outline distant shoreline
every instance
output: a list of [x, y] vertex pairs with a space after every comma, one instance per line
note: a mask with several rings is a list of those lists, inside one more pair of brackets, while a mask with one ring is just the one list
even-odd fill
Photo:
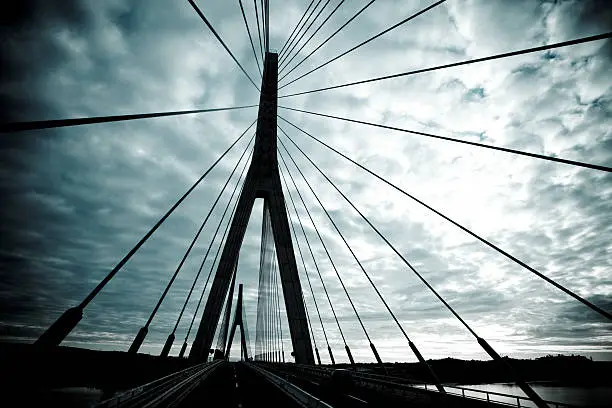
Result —
[[[15, 384], [24, 381], [60, 387], [79, 386], [109, 388], [129, 388], [152, 380], [189, 366], [189, 361], [175, 357], [164, 358], [145, 354], [130, 355], [124, 352], [91, 350], [69, 347], [42, 349], [26, 344], [0, 342], [0, 361], [4, 362], [0, 370], [0, 380], [8, 384]], [[534, 360], [505, 359], [528, 383], [541, 385], [571, 387], [612, 386], [612, 361], [594, 361], [583, 356], [561, 356], [545, 356]], [[505, 366], [494, 361], [464, 360], [447, 358], [438, 360], [429, 360], [428, 363], [442, 383], [463, 386], [491, 384], [513, 384], [515, 380], [508, 372]], [[386, 374], [410, 383], [432, 383], [428, 370], [417, 362], [407, 363], [384, 363], [386, 372], [376, 363], [357, 363], [356, 368], [360, 371], [376, 374]], [[337, 364], [335, 368], [351, 369], [350, 364]]]
[[[516, 371], [520, 373], [524, 380], [532, 384], [569, 387], [612, 386], [612, 378], [609, 374], [612, 370], [612, 361], [594, 361], [586, 357], [573, 355], [558, 355], [556, 356], [547, 356], [529, 360], [504, 358]], [[442, 383], [462, 385], [505, 384], [514, 384], [515, 380], [508, 372], [504, 366], [494, 361], [464, 360], [447, 358], [438, 360], [429, 360], [428, 363]], [[389, 375], [402, 378], [416, 382], [430, 382], [431, 378], [421, 364], [415, 362], [411, 363], [384, 363]], [[358, 363], [357, 367], [362, 370], [379, 373], [380, 369], [375, 363]], [[349, 364], [343, 364], [341, 368], [350, 368]]]

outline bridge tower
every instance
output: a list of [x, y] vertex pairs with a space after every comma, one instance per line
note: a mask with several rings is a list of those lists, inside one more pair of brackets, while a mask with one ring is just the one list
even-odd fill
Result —
[[266, 51], [253, 156], [223, 250], [206, 304], [197, 334], [191, 349], [189, 357], [194, 360], [204, 360], [208, 355], [231, 280], [233, 270], [245, 233], [255, 199], [263, 198], [270, 211], [270, 216], [291, 338], [296, 364], [314, 364], [314, 359], [300, 283], [281, 184], [277, 158], [277, 100], [278, 54]]
[[[237, 326], [240, 326], [241, 354], [241, 358], [248, 362], [249, 358], [246, 335], [247, 331], [246, 321], [243, 318], [243, 284], [239, 284], [238, 296], [236, 306], [233, 323], [230, 332], [228, 341], [224, 351], [224, 355], [225, 359], [229, 359], [229, 357], [233, 340]], [[231, 298], [228, 303], [231, 305]]]

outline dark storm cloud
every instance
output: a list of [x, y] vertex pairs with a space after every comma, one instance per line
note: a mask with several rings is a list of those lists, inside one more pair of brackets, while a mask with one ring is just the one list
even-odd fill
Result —
[[[60, 27], [68, 27], [72, 30], [83, 32], [87, 31], [90, 21], [87, 10], [79, 0], [72, 0], [57, 2], [50, 2], [42, 0], [27, 0], [13, 4], [4, 3], [1, 7], [2, 25], [0, 32], [3, 40], [0, 46], [0, 54], [2, 58], [2, 90], [0, 97], [1, 117], [3, 121], [25, 120], [34, 117], [51, 117], [59, 113], [52, 101], [45, 100], [44, 90], [45, 76], [40, 74], [44, 69], [52, 70], [70, 60], [70, 54], [55, 42], [53, 36], [47, 35]], [[36, 64], [31, 60], [36, 55]]]
[[[3, 200], [2, 321], [35, 321], [41, 331], [64, 308], [78, 303], [87, 292], [175, 200], [210, 161], [195, 152], [201, 149], [201, 139], [184, 137], [177, 121], [163, 119], [159, 121], [111, 125], [105, 129], [93, 127], [23, 134], [4, 139], [2, 152]], [[75, 115], [74, 111], [82, 115], [117, 113], [117, 107], [127, 113], [139, 109], [154, 110], [141, 104], [153, 77], [165, 82], [167, 63], [153, 63], [129, 84], [120, 73], [135, 67], [130, 59], [147, 54], [156, 44], [150, 39], [146, 48], [134, 32], [145, 18], [154, 19], [156, 13], [145, 13], [142, 7], [130, 7], [117, 3], [100, 8], [88, 2], [32, 2], [10, 17], [12, 25], [6, 28], [2, 51], [9, 75], [3, 76], [2, 93], [8, 120], [41, 119]], [[127, 265], [121, 274], [139, 278], [123, 280], [119, 288], [111, 284], [97, 306], [89, 309], [73, 340], [102, 328], [131, 337], [151, 309], [140, 300], [159, 297], [161, 286], [177, 265], [178, 248], [184, 248], [200, 221], [179, 212], [155, 236], [156, 240], [143, 249], [140, 259]], [[188, 131], [208, 138], [207, 147], [214, 154], [228, 143], [215, 137], [219, 127], [230, 130], [223, 122], [215, 122], [202, 129]], [[208, 177], [212, 185], [220, 185], [229, 172], [226, 163]], [[215, 92], [202, 92], [187, 104], [214, 103]], [[200, 205], [211, 203], [216, 192], [214, 187], [199, 192]], [[170, 19], [171, 24], [153, 27], [147, 22], [147, 31], [184, 27], [178, 19]], [[105, 40], [117, 48], [105, 56], [98, 48]], [[225, 115], [243, 128], [241, 113]], [[168, 154], [168, 142], [179, 139], [179, 149]], [[153, 105], [160, 111], [169, 102], [157, 97]], [[134, 52], [126, 56], [118, 52], [123, 45]], [[187, 285], [180, 281], [174, 287], [185, 293]], [[115, 34], [116, 38], [100, 38], [100, 32]], [[201, 32], [202, 26], [193, 18], [193, 29]], [[184, 269], [198, 267], [190, 261]], [[197, 72], [198, 78], [206, 77], [206, 72]], [[166, 301], [176, 309], [179, 302]], [[217, 223], [220, 210], [210, 223]], [[145, 192], [139, 187], [147, 185], [150, 191]], [[231, 153], [230, 160], [235, 161], [238, 156]]]
[[[579, 304], [566, 304], [554, 318], [552, 324], [541, 326], [528, 327], [526, 332], [518, 331], [518, 335], [525, 335], [527, 342], [535, 343], [545, 339], [544, 343], [554, 347], [561, 347], [571, 345], [578, 348], [581, 347], [604, 352], [610, 352], [610, 344], [609, 340], [612, 329], [610, 325], [604, 318], [585, 308]], [[612, 305], [609, 297], [597, 295], [587, 299], [608, 311]]]

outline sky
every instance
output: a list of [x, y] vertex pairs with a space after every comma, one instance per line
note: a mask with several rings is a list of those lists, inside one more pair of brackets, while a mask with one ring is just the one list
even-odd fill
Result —
[[[256, 118], [256, 108], [2, 135], [0, 142], [0, 334], [2, 341], [33, 342], [65, 309], [77, 305], [176, 200]], [[2, 122], [96, 116], [258, 104], [258, 93], [186, 1], [64, 0], [30, 0], [2, 6], [0, 114]], [[612, 178], [607, 173], [279, 109], [282, 116], [605, 310], [612, 311]], [[612, 166], [612, 42], [607, 40], [328, 91], [278, 99], [281, 105], [607, 166]], [[612, 325], [599, 315], [280, 120], [281, 126], [475, 331], [503, 355], [524, 358], [560, 353], [612, 360]], [[450, 0], [279, 91], [281, 95], [609, 32], [612, 11], [605, 1]], [[150, 312], [250, 139], [250, 131], [92, 302], [64, 345], [107, 350], [126, 350]], [[284, 142], [407, 333], [426, 358], [488, 359], [467, 331], [279, 131], [279, 139]], [[384, 361], [415, 361], [409, 346], [290, 160], [290, 170], [372, 340]], [[246, 159], [242, 160], [152, 323], [141, 351], [157, 355], [173, 326]], [[289, 76], [281, 85], [433, 3], [428, 1], [378, 0]], [[357, 361], [375, 361], [367, 341], [292, 183], [291, 191], [344, 334]], [[255, 82], [261, 81], [237, 2], [199, 1], [198, 5]], [[253, 351], [255, 338], [258, 275], [263, 205], [259, 200], [254, 207], [240, 255], [237, 282], [245, 285], [244, 303]], [[325, 331], [337, 361], [347, 361], [342, 339], [300, 230], [296, 226]], [[272, 50], [280, 50], [309, 2], [270, 0], [270, 42]], [[305, 56], [367, 3], [346, 0], [300, 53]], [[172, 354], [179, 353], [220, 239], [218, 235], [178, 328]], [[327, 347], [299, 256], [297, 262], [317, 348]], [[257, 35], [253, 4], [245, 1], [245, 11], [252, 33]], [[286, 358], [291, 349], [285, 312], [281, 310]], [[332, 0], [322, 14], [326, 17], [339, 2]], [[188, 341], [193, 341], [202, 308]]]

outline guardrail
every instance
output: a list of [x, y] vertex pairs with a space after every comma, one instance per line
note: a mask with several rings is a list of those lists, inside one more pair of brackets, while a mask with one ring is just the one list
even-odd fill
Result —
[[94, 408], [109, 408], [113, 407], [128, 408], [135, 407], [152, 408], [160, 406], [169, 407], [176, 406], [213, 371], [223, 363], [223, 361], [216, 361], [211, 363], [203, 363], [177, 372], [148, 383], [120, 393], [108, 399], [98, 403]]
[[332, 408], [330, 405], [321, 400], [298, 387], [287, 380], [256, 364], [251, 364], [247, 363], [247, 366], [263, 377], [303, 407], [314, 408]]
[[[447, 394], [489, 403], [491, 405], [502, 405], [520, 408], [527, 407], [536, 407], [532, 400], [526, 397], [503, 393], [458, 386], [448, 385], [443, 385]], [[406, 387], [439, 393], [435, 385], [403, 378], [377, 374], [359, 372], [348, 370], [353, 378], [367, 381], [372, 380], [380, 384], [387, 384], [394, 387]], [[290, 365], [295, 369], [302, 372], [320, 376], [330, 376], [335, 369], [317, 366], [297, 365]], [[575, 408], [575, 405], [560, 402], [544, 400], [551, 408]]]
[[[450, 394], [472, 399], [510, 406], [536, 408], [536, 405], [528, 397], [492, 391], [471, 388], [453, 385], [443, 385], [447, 393]], [[376, 374], [358, 372], [353, 375], [362, 377], [383, 379], [401, 384], [424, 389], [428, 391], [432, 391], [439, 392], [436, 386], [425, 382], [421, 382], [417, 380], [409, 380], [399, 377], [387, 376]], [[559, 408], [572, 408], [576, 407], [575, 405], [559, 402], [544, 400], [550, 407]]]
[[[459, 396], [465, 398], [477, 400], [486, 402], [490, 404], [495, 404], [511, 406], [521, 408], [521, 407], [538, 408], [533, 401], [527, 397], [519, 396], [512, 394], [508, 394], [497, 392], [458, 386], [448, 385], [443, 385], [447, 394]], [[424, 389], [427, 391], [440, 392], [435, 385], [422, 382], [411, 381], [395, 377], [365, 373], [354, 373], [355, 376], [363, 378], [375, 378], [384, 379], [391, 382], [411, 387]], [[544, 400], [545, 403], [554, 408], [572, 408], [577, 407], [574, 405], [553, 401]]]
[[[492, 403], [517, 407], [536, 407], [532, 400], [527, 397], [519, 396], [497, 392], [457, 386], [443, 385], [448, 394], [457, 395], [462, 397], [484, 401]], [[560, 402], [559, 402], [544, 400], [545, 403], [554, 408], [573, 408], [577, 406]], [[425, 384], [424, 389], [431, 391], [437, 391], [437, 389], [432, 385]], [[415, 387], [419, 387], [419, 385], [415, 385]]]

